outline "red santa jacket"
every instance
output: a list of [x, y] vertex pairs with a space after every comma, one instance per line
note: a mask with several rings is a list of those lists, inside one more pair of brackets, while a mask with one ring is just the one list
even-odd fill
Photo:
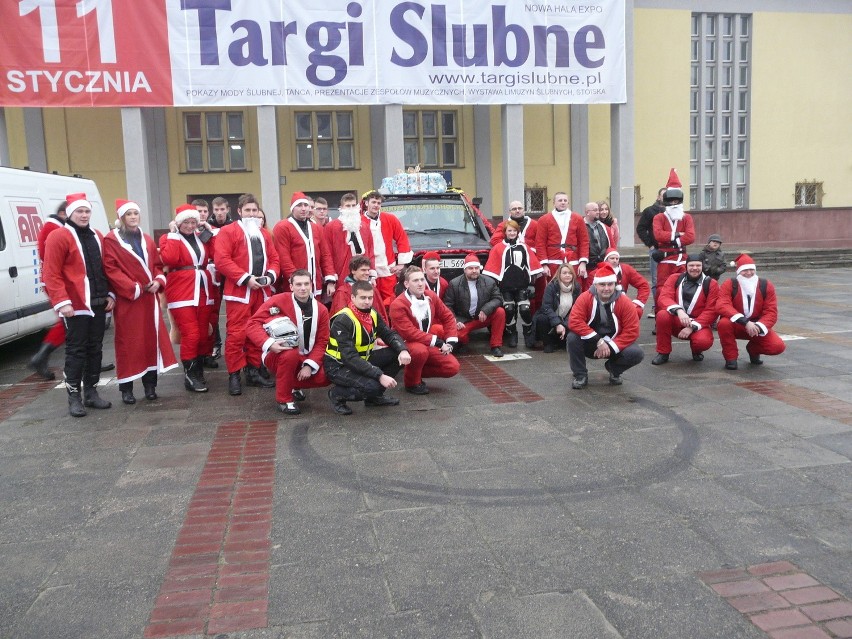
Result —
[[[370, 228], [373, 238], [376, 269], [378, 277], [386, 277], [391, 275], [390, 268], [396, 264], [403, 265], [409, 264], [413, 258], [413, 254], [408, 237], [400, 221], [393, 215], [382, 210], [375, 221], [365, 214], [363, 216]], [[379, 244], [380, 237], [383, 248]]]
[[[640, 331], [640, 324], [634, 306], [626, 295], [617, 290], [610, 301], [615, 329], [614, 336], [603, 337], [612, 350], [617, 353], [634, 343], [638, 338]], [[599, 301], [594, 293], [594, 287], [579, 296], [574, 302], [569, 317], [569, 330], [578, 335], [584, 340], [591, 339], [596, 340], [602, 338], [592, 326], [597, 318]]]
[[[774, 285], [765, 279], [765, 297], [760, 284], [756, 287], [753, 303], [751, 309], [747, 308], [746, 294], [735, 277], [726, 280], [721, 286], [718, 297], [717, 310], [720, 316], [734, 322], [742, 318], [755, 323], [760, 329], [762, 335], [766, 335], [774, 326], [778, 319], [777, 299]], [[734, 291], [736, 281], [736, 290]]]
[[208, 270], [209, 256], [209, 247], [196, 238], [200, 250], [198, 255], [188, 241], [179, 233], [169, 233], [160, 237], [160, 256], [163, 266], [168, 268], [165, 291], [168, 309], [200, 305], [201, 291], [205, 292], [207, 305], [213, 305], [211, 276]]
[[653, 217], [652, 232], [659, 249], [666, 253], [662, 262], [679, 266], [685, 265], [687, 256], [686, 248], [695, 241], [695, 232], [694, 223], [691, 215], [685, 213], [683, 219], [677, 222], [672, 220], [665, 211]]
[[568, 228], [564, 234], [552, 212], [546, 214], [538, 220], [538, 226], [536, 232], [536, 254], [541, 264], [551, 264], [556, 265], [567, 262], [575, 266], [581, 262], [588, 262], [589, 250], [589, 240], [584, 218], [576, 213], [568, 211]]
[[[636, 289], [637, 293], [635, 298], [631, 300], [636, 307], [638, 315], [641, 317], [645, 304], [650, 296], [650, 286], [645, 278], [629, 264], [620, 263], [616, 272], [617, 282], [617, 289], [622, 291], [626, 294], [631, 286]], [[589, 281], [593, 281], [597, 268], [589, 274]]]
[[311, 298], [312, 318], [309, 335], [303, 333], [303, 317], [300, 306], [294, 301], [292, 293], [282, 293], [270, 296], [249, 320], [246, 331], [247, 337], [257, 346], [261, 348], [263, 361], [265, 361], [274, 339], [267, 334], [264, 325], [276, 317], [287, 316], [299, 330], [298, 348], [300, 355], [304, 356], [303, 363], [307, 363], [314, 374], [319, 371], [329, 338], [329, 314], [325, 307], [317, 302], [316, 298]]
[[439, 298], [443, 300], [447, 290], [449, 287], [448, 281], [443, 277], [439, 275], [438, 281], [434, 284], [430, 282], [427, 277], [427, 288], [436, 294]]
[[371, 271], [375, 274], [375, 259], [373, 239], [368, 220], [362, 215], [360, 229], [356, 233], [358, 245], [354, 243], [351, 238], [352, 234], [344, 228], [340, 219], [331, 220], [323, 229], [323, 239], [331, 256], [332, 266], [338, 278], [338, 283], [350, 274], [349, 263], [356, 254], [362, 254], [369, 258]]
[[425, 310], [426, 330], [424, 331], [421, 319], [415, 316], [413, 308], [414, 300], [406, 290], [396, 298], [390, 305], [390, 312], [393, 328], [402, 338], [406, 343], [414, 342], [429, 346], [435, 346], [438, 336], [428, 331], [433, 324], [439, 324], [443, 327], [444, 342], [456, 342], [458, 334], [454, 315], [435, 293], [426, 288], [425, 297], [428, 301], [428, 306]]
[[116, 297], [116, 303], [113, 311], [115, 319], [115, 341], [117, 376], [119, 383], [131, 381], [140, 377], [150, 370], [164, 372], [178, 365], [161, 313], [158, 295], [146, 292], [145, 287], [154, 280], [165, 286], [166, 280], [153, 239], [146, 234], [142, 235], [142, 258], [135, 252], [130, 244], [124, 241], [118, 230], [112, 230], [103, 240], [103, 265], [105, 274]]
[[[216, 237], [215, 267], [224, 280], [223, 300], [249, 304], [250, 291], [246, 283], [251, 276], [252, 261], [251, 246], [248, 233], [244, 230], [243, 221], [239, 220], [220, 229]], [[261, 241], [263, 248], [262, 272], [274, 283], [279, 275], [279, 260], [272, 236], [266, 228], [261, 228]], [[265, 299], [270, 297], [271, 285], [261, 289]]]
[[[90, 304], [90, 286], [82, 247], [75, 231], [71, 227], [63, 226], [56, 229], [58, 231], [50, 234], [46, 242], [42, 275], [46, 292], [53, 307], [57, 312], [61, 307], [71, 304], [75, 315], [95, 316]], [[103, 252], [103, 237], [99, 231], [95, 230], [95, 236], [102, 254]]]
[[[538, 222], [528, 217], [525, 225], [521, 230], [518, 237], [518, 241], [525, 243], [534, 253], [536, 250], [536, 242]], [[497, 227], [490, 239], [491, 246], [495, 246], [505, 240], [505, 228], [507, 220], [503, 220]]]
[[54, 231], [63, 227], [64, 226], [63, 222], [54, 216], [49, 216], [44, 222], [44, 224], [39, 232], [38, 239], [38, 250], [39, 258], [43, 261], [45, 256], [46, 242], [49, 235]]
[[684, 303], [683, 292], [683, 284], [686, 278], [686, 273], [675, 273], [670, 276], [662, 286], [659, 296], [659, 306], [670, 312], [683, 309], [698, 327], [698, 329], [710, 327], [718, 316], [717, 308], [719, 292], [719, 285], [715, 280], [702, 274], [698, 281], [699, 287], [688, 306]]
[[544, 271], [534, 251], [529, 248], [526, 244], [519, 242], [513, 245], [508, 244], [505, 239], [501, 244], [495, 245], [491, 250], [483, 271], [483, 274], [491, 277], [501, 283], [505, 270], [512, 264], [508, 261], [512, 259], [510, 249], [520, 247], [525, 255], [525, 264], [516, 264], [521, 268], [527, 271], [531, 281], [538, 275]]
[[289, 288], [288, 279], [296, 269], [307, 269], [313, 276], [314, 295], [321, 294], [324, 281], [336, 281], [337, 277], [328, 248], [323, 240], [324, 230], [317, 223], [310, 220], [307, 221], [307, 234], [303, 230], [292, 216], [278, 222], [273, 229], [274, 242], [279, 261], [283, 286]]

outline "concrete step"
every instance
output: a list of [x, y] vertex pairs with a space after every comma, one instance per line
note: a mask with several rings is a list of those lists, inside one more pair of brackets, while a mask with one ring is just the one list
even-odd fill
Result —
[[[725, 252], [729, 262], [734, 260], [740, 253], [745, 252], [752, 256], [759, 270], [802, 269], [816, 269], [852, 267], [852, 248], [844, 249], [774, 249], [770, 248], [740, 250], [736, 247], [725, 247]], [[647, 275], [649, 270], [647, 251], [642, 247], [635, 247], [621, 250], [621, 261], [629, 264], [635, 268], [641, 273]], [[735, 270], [729, 268], [729, 273]]]

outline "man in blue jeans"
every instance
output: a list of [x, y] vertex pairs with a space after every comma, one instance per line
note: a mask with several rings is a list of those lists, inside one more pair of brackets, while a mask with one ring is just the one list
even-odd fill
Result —
[[[657, 248], [652, 229], [653, 221], [654, 217], [665, 210], [662, 199], [667, 187], [663, 187], [658, 190], [656, 202], [643, 210], [636, 228], [637, 234], [642, 242], [648, 247], [649, 253], [649, 263], [651, 290], [651, 297], [652, 303], [655, 298], [657, 282], [657, 263], [651, 257], [651, 253]], [[655, 309], [653, 305], [648, 315], [649, 319], [655, 317]]]

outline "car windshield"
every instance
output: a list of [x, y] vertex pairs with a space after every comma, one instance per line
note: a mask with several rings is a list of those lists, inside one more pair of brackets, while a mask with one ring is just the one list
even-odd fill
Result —
[[397, 217], [409, 234], [438, 234], [457, 233], [478, 235], [479, 231], [475, 223], [462, 202], [445, 201], [432, 202], [386, 202], [382, 207]]

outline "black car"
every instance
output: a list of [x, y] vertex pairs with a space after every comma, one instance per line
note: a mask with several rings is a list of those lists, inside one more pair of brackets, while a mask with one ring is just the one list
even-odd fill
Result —
[[478, 256], [481, 264], [485, 265], [491, 247], [489, 241], [494, 229], [462, 191], [457, 189], [450, 189], [444, 194], [385, 195], [381, 209], [391, 213], [399, 219], [407, 233], [414, 255], [412, 264], [420, 266], [425, 252], [436, 251], [441, 257], [442, 276], [449, 280], [463, 272], [464, 257], [473, 251]]

